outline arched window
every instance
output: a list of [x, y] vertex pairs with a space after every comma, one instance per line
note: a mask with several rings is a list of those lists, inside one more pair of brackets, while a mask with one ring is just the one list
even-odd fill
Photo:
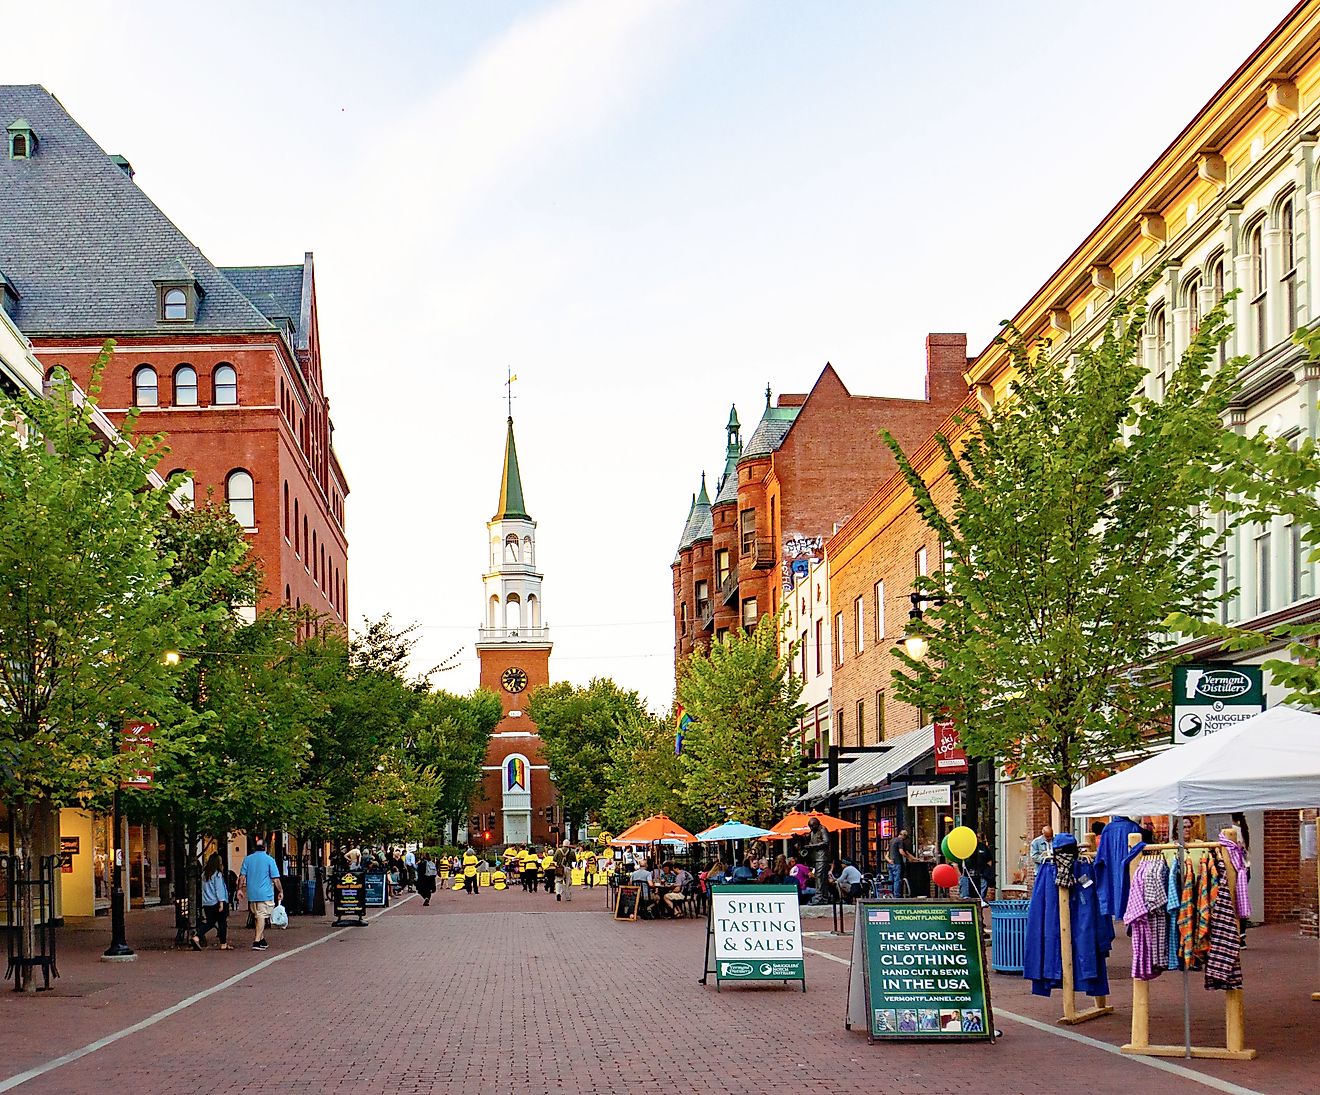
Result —
[[214, 397], [212, 402], [216, 405], [234, 405], [238, 403], [237, 375], [234, 366], [227, 364], [221, 364], [214, 369], [213, 380]]
[[185, 469], [175, 468], [166, 477], [167, 482], [178, 482], [172, 496], [177, 504], [187, 507], [191, 507], [195, 500], [195, 491], [193, 478]]
[[531, 536], [526, 536], [523, 541], [523, 553], [522, 558], [524, 562], [530, 566], [534, 565], [533, 548], [533, 542]]
[[1201, 279], [1199, 274], [1190, 276], [1185, 283], [1184, 292], [1184, 300], [1189, 319], [1189, 336], [1194, 338], [1198, 332], [1201, 321], [1200, 295], [1201, 291]]
[[192, 367], [187, 365], [181, 365], [174, 371], [174, 379], [173, 404], [177, 406], [195, 406], [198, 401], [198, 387], [196, 370]]
[[299, 510], [299, 501], [295, 498], [293, 512], [293, 545], [295, 549], [295, 555], [300, 557], [302, 549], [302, 542], [300, 538]]
[[287, 479], [283, 484], [283, 504], [282, 509], [283, 535], [287, 541], [289, 534], [290, 519], [289, 510], [289, 489]]
[[320, 550], [320, 584], [323, 589], [327, 586], [326, 577], [327, 570], [326, 565], [326, 557], [324, 545], [323, 543]]
[[531, 628], [537, 628], [541, 627], [540, 616], [539, 598], [533, 594], [528, 596], [527, 607], [527, 626]]
[[517, 563], [520, 561], [519, 550], [519, 537], [512, 533], [505, 537], [505, 551], [504, 558], [506, 563]]
[[509, 594], [506, 601], [505, 612], [505, 627], [513, 631], [519, 630], [522, 625], [522, 607], [520, 598], [518, 594]]
[[11, 157], [16, 160], [21, 159], [26, 159], [28, 155], [27, 136], [21, 133], [13, 135], [11, 149]]
[[308, 536], [308, 519], [305, 513], [302, 519], [302, 542], [304, 554], [308, 552], [310, 543]]
[[1263, 239], [1264, 219], [1260, 218], [1249, 228], [1246, 239], [1246, 252], [1250, 260], [1248, 266], [1246, 291], [1251, 312], [1251, 330], [1255, 341], [1252, 350], [1258, 356], [1267, 348], [1267, 317], [1266, 306], [1267, 288], [1265, 272], [1265, 255]]
[[[1225, 291], [1225, 264], [1222, 253], [1213, 259], [1209, 268], [1209, 276], [1212, 295], [1217, 306], [1222, 302]], [[1218, 359], [1221, 366], [1226, 363], [1227, 351], [1227, 344], [1225, 340], [1220, 341], [1218, 353]]]
[[178, 288], [171, 288], [166, 290], [163, 296], [163, 318], [168, 321], [182, 321], [188, 319], [187, 296], [185, 290]]
[[493, 595], [489, 598], [488, 613], [488, 620], [487, 625], [491, 630], [496, 629], [499, 625], [499, 596]]
[[1150, 337], [1150, 351], [1149, 368], [1154, 379], [1156, 398], [1163, 398], [1167, 386], [1168, 376], [1168, 331], [1167, 312], [1162, 302], [1152, 309], [1146, 330]]
[[238, 469], [230, 472], [226, 479], [226, 497], [231, 513], [241, 526], [246, 529], [255, 527], [254, 486], [252, 477], [246, 470]]
[[1297, 315], [1297, 307], [1298, 303], [1295, 234], [1295, 219], [1293, 199], [1290, 195], [1281, 205], [1279, 211], [1280, 243], [1280, 278], [1284, 291], [1284, 324], [1286, 332], [1290, 335], [1298, 324]]
[[148, 365], [141, 365], [134, 371], [133, 378], [134, 405], [138, 407], [158, 407], [158, 379], [155, 369]]
[[310, 552], [311, 570], [314, 580], [316, 580], [317, 568], [317, 533], [313, 530], [312, 535]]

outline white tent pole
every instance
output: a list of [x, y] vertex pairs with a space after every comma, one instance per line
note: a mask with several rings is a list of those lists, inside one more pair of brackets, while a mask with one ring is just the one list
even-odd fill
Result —
[[[1190, 973], [1189, 964], [1184, 960], [1183, 967], [1184, 1024], [1184, 1058], [1190, 1060], [1192, 1056], [1191, 1049], [1190, 1021]], [[1180, 852], [1179, 861], [1180, 865], [1186, 862], [1186, 850], [1184, 830], [1181, 815], [1177, 820], [1178, 843]], [[1175, 819], [1171, 815], [1170, 821], [1171, 825]], [[1195, 892], [1192, 897], [1195, 901]], [[1181, 877], [1179, 881], [1181, 889]]]

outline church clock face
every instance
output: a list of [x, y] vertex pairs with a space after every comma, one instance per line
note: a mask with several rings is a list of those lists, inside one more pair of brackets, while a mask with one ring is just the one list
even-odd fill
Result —
[[520, 693], [526, 688], [528, 681], [527, 673], [520, 668], [510, 667], [503, 672], [501, 679], [502, 687], [508, 692], [512, 694]]

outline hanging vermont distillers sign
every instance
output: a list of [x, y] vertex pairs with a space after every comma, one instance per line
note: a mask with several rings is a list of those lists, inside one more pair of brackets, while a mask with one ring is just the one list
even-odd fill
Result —
[[706, 960], [701, 983], [705, 984], [710, 973], [715, 972], [718, 990], [721, 981], [801, 981], [805, 993], [805, 965], [802, 944], [798, 889], [796, 885], [712, 885], [706, 944]]
[[1176, 665], [1173, 680], [1173, 743], [1180, 744], [1199, 739], [1265, 711], [1262, 666], [1217, 664]]

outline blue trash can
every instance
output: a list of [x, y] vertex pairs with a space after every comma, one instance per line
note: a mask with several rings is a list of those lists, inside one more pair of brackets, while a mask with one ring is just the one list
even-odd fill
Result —
[[317, 883], [315, 879], [309, 879], [302, 882], [303, 892], [303, 896], [302, 911], [306, 914], [311, 914], [314, 908]]
[[991, 967], [993, 971], [1003, 973], [1022, 973], [1024, 968], [1024, 955], [1027, 915], [1029, 904], [1028, 900], [999, 900], [990, 902], [991, 916]]

